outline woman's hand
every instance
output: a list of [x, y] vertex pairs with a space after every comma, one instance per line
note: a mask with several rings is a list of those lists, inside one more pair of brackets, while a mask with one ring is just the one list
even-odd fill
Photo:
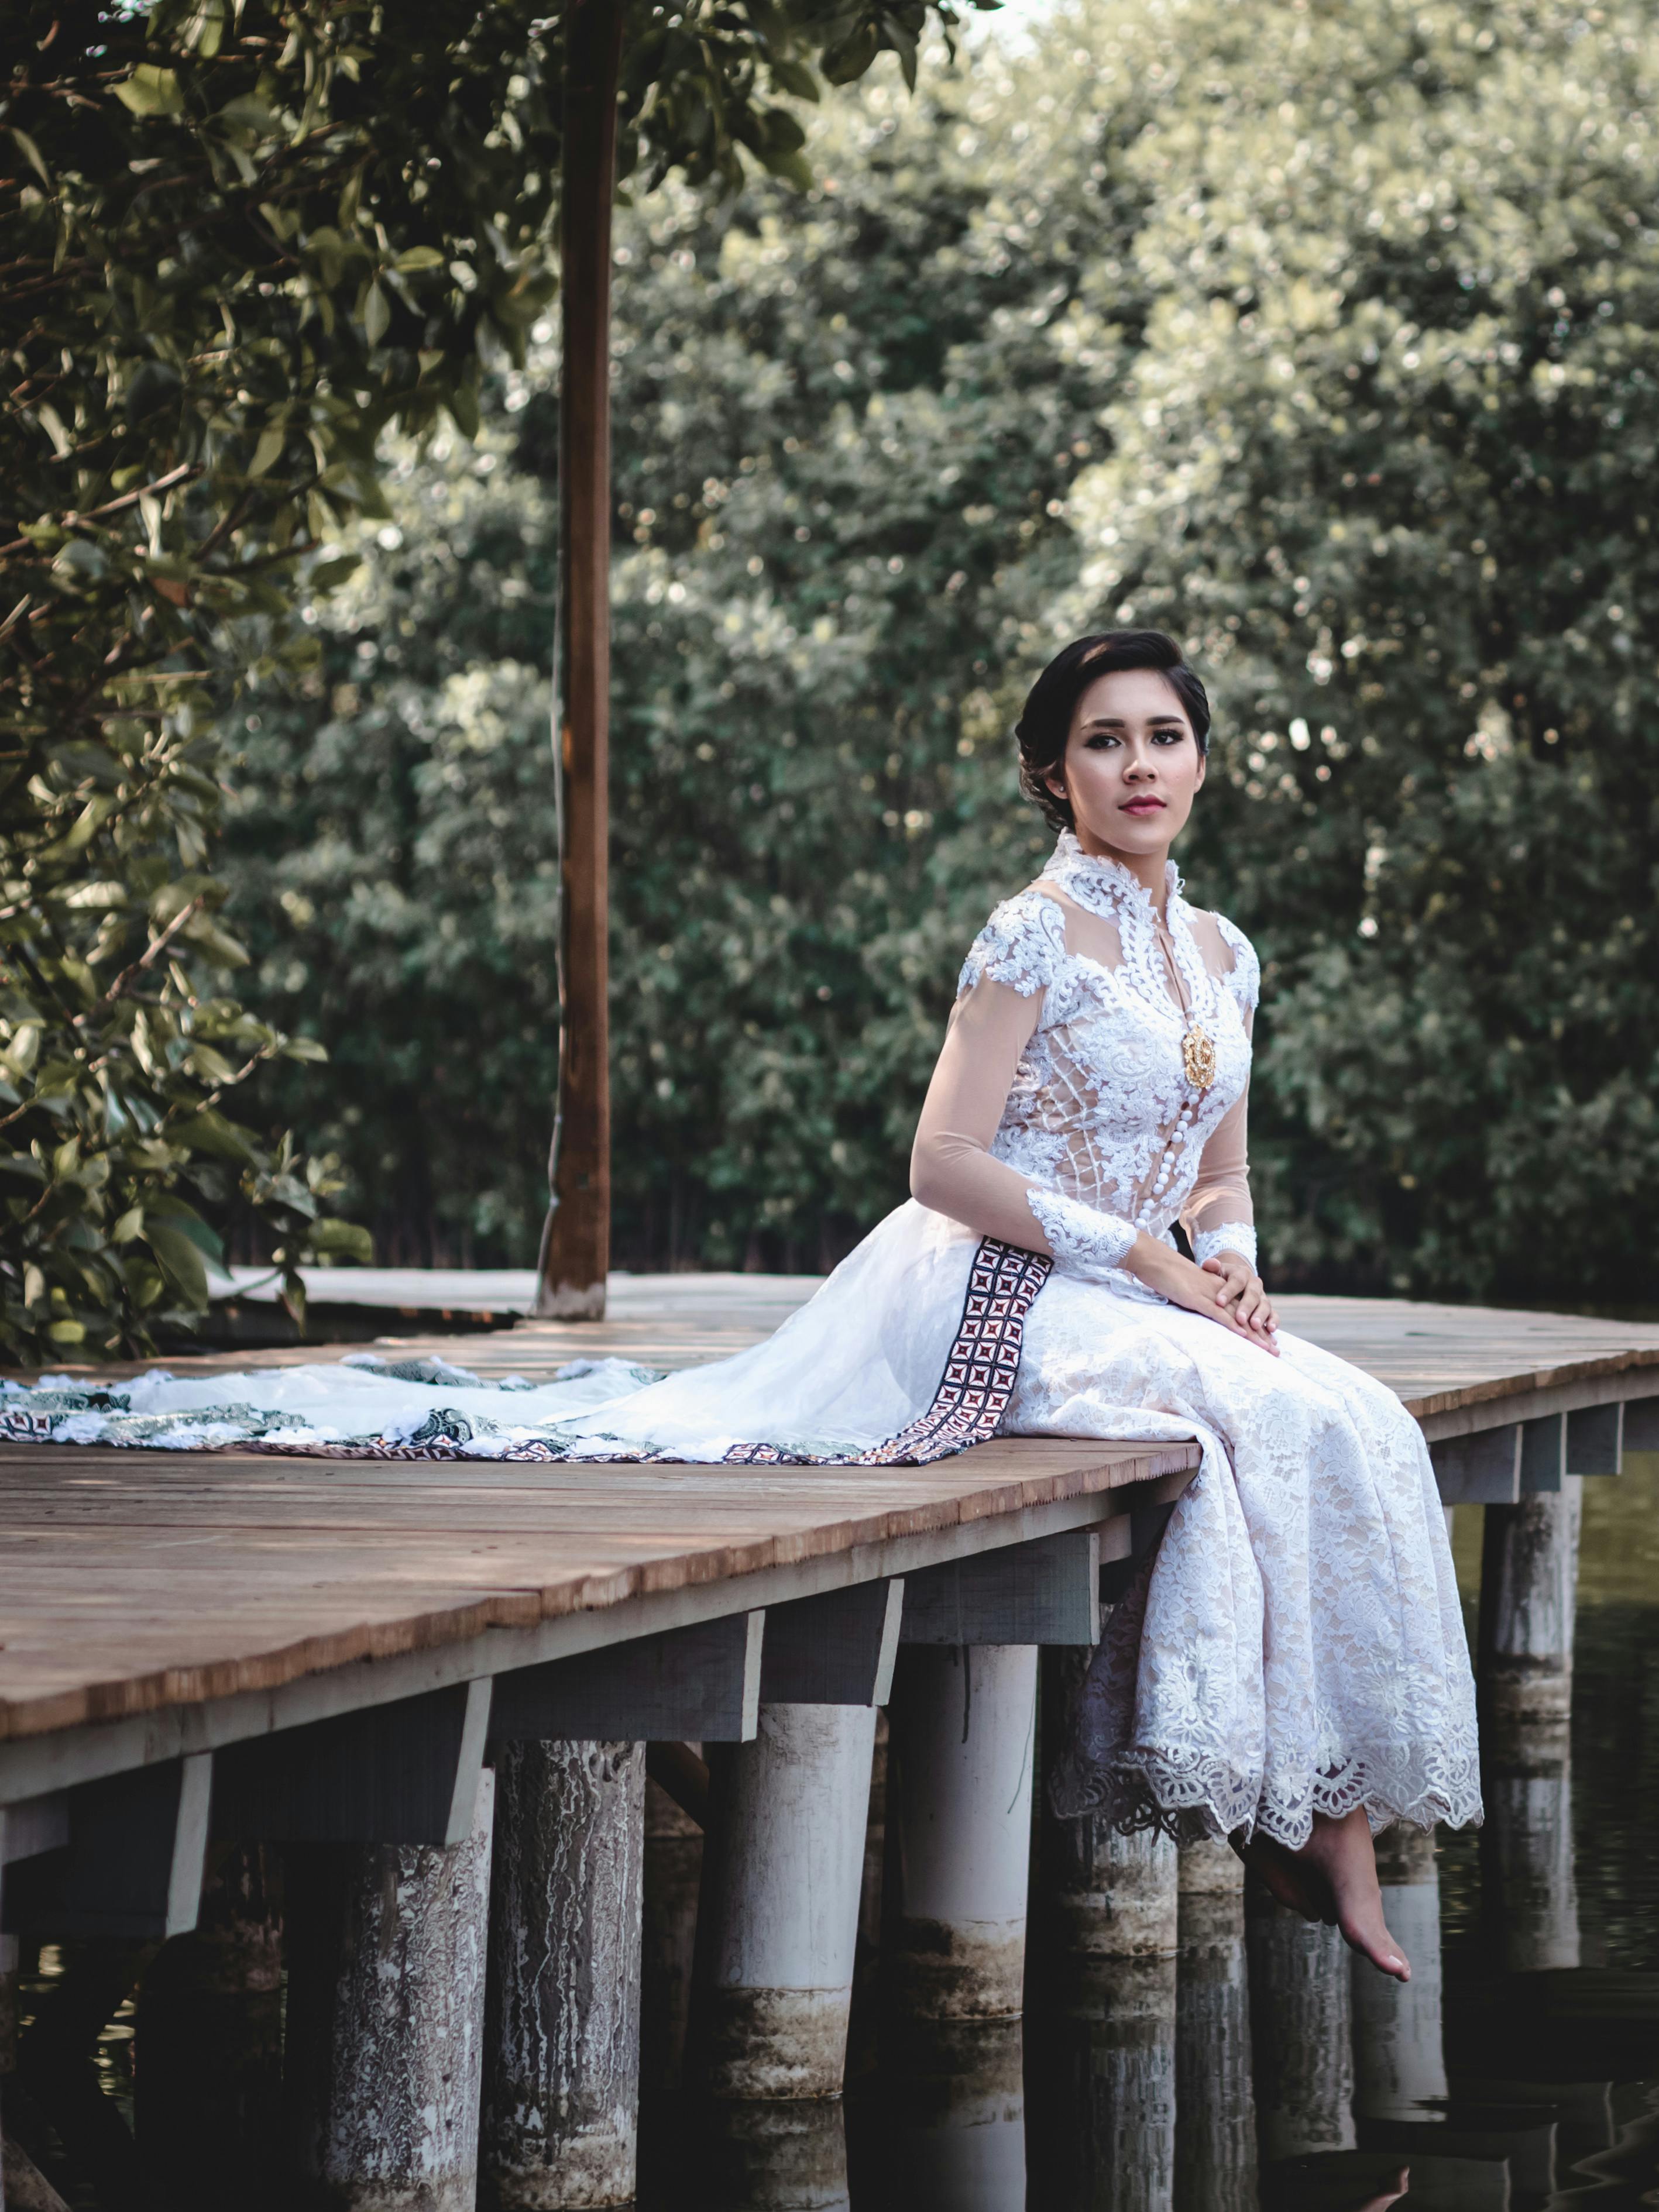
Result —
[[[1280, 1354], [1273, 1334], [1277, 1322], [1259, 1281], [1241, 1256], [1224, 1253], [1201, 1268], [1160, 1241], [1143, 1232], [1124, 1261], [1127, 1268], [1174, 1304], [1210, 1319], [1277, 1358]], [[1229, 1287], [1229, 1269], [1237, 1271], [1241, 1281]], [[1246, 1301], [1246, 1293], [1252, 1285], [1256, 1295]]]
[[1202, 1263], [1204, 1272], [1220, 1274], [1225, 1285], [1221, 1294], [1222, 1302], [1230, 1306], [1239, 1322], [1272, 1334], [1277, 1328], [1277, 1317], [1261, 1279], [1244, 1256], [1223, 1249]]

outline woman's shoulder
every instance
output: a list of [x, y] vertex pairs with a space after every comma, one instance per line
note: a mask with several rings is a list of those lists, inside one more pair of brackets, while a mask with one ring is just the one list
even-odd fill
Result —
[[1250, 939], [1233, 921], [1217, 911], [1192, 909], [1196, 934], [1211, 936], [1231, 965], [1223, 965], [1218, 972], [1221, 979], [1245, 1010], [1253, 1010], [1259, 1001], [1260, 988], [1260, 963]]
[[970, 949], [959, 981], [959, 996], [983, 980], [1006, 984], [1027, 997], [1044, 989], [1053, 981], [1065, 956], [1065, 917], [1059, 902], [1037, 884], [1032, 884], [997, 905]]

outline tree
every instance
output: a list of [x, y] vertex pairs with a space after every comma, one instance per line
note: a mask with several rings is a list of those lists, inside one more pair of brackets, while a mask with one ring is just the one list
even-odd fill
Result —
[[[1499, 1297], [1639, 1297], [1656, 1236], [1654, 593], [1655, 40], [1638, 14], [1610, 10], [1593, 38], [1555, 0], [1339, 12], [1094, 0], [1014, 51], [926, 74], [913, 103], [878, 79], [813, 126], [816, 198], [762, 185], [724, 210], [668, 190], [619, 232], [613, 893], [619, 1247], [632, 1262], [808, 1264], [833, 1256], [894, 1200], [958, 959], [988, 906], [1033, 872], [1044, 839], [1015, 795], [1008, 732], [1026, 682], [1058, 638], [1104, 620], [1161, 620], [1186, 637], [1216, 695], [1216, 764], [1183, 861], [1197, 898], [1237, 916], [1268, 961], [1252, 1138], [1266, 1251], [1278, 1281]], [[409, 1253], [528, 1261], [540, 1170], [524, 1087], [549, 1080], [549, 983], [531, 941], [546, 896], [525, 815], [550, 615], [548, 364], [534, 338], [525, 371], [502, 378], [484, 453], [423, 465], [393, 495], [398, 532], [329, 617], [316, 698], [259, 702], [236, 838], [261, 1011], [354, 1055], [332, 1097], [307, 1067], [283, 1074], [288, 1110], [342, 1152], [355, 1197]]]
[[1222, 883], [1271, 960], [1257, 1117], [1280, 1269], [1503, 1300], [1650, 1297], [1659, 1213], [1659, 715], [1655, 496], [1659, 431], [1659, 141], [1652, 124], [1659, 42], [1648, 11], [1515, 0], [1479, 9], [1387, 5], [1358, 16], [1271, 5], [1229, 25], [1205, 5], [1174, 13], [1191, 58], [1166, 120], [1135, 156], [1151, 211], [1136, 258], [1158, 301], [1148, 344], [1108, 416], [1113, 452], [1076, 498], [1087, 564], [1078, 603], [1180, 628], [1217, 678], [1223, 776], [1205, 799], [1193, 866]]
[[[1087, 362], [1058, 353], [1050, 330], [1103, 234], [1138, 218], [1115, 167], [1133, 118], [1049, 93], [1046, 57], [1012, 66], [991, 50], [961, 69], [930, 68], [913, 103], [890, 76], [827, 110], [813, 131], [815, 192], [761, 185], [724, 205], [672, 187], [624, 220], [618, 234], [613, 942], [618, 1249], [626, 1261], [819, 1263], [901, 1191], [909, 1128], [962, 951], [992, 890], [1022, 881], [1040, 848], [1040, 827], [1016, 805], [987, 690], [1030, 656], [1052, 596], [1076, 572], [1057, 504], [1098, 435], [1092, 412], [1134, 333]], [[384, 1249], [523, 1264], [540, 1210], [539, 1101], [552, 1075], [548, 851], [524, 797], [539, 771], [552, 579], [553, 362], [534, 338], [527, 372], [505, 377], [480, 450], [409, 459], [383, 544], [366, 528], [366, 569], [326, 616], [314, 699], [259, 699], [231, 833], [241, 926], [259, 953], [253, 1001], [273, 1019], [314, 1026], [334, 1055], [328, 1075], [284, 1078], [284, 1109], [341, 1153]]]
[[[200, 1307], [219, 1241], [206, 1216], [252, 1212], [298, 1296], [295, 1263], [308, 1253], [362, 1255], [363, 1232], [320, 1216], [328, 1173], [227, 1116], [223, 1103], [264, 1063], [315, 1051], [250, 1015], [227, 988], [245, 953], [218, 916], [224, 889], [207, 870], [222, 791], [212, 708], [236, 680], [310, 666], [317, 647], [296, 609], [342, 579], [339, 534], [353, 514], [381, 511], [375, 455], [390, 425], [419, 436], [444, 414], [473, 430], [482, 365], [521, 358], [525, 332], [552, 295], [560, 25], [511, 0], [438, 0], [414, 17], [327, 0], [169, 0], [150, 10], [35, 1], [7, 15], [4, 122], [13, 173], [0, 182], [14, 253], [5, 270], [7, 399], [0, 787], [5, 793], [0, 988], [1, 1333], [12, 1352], [123, 1349]], [[653, 181], [674, 167], [734, 182], [745, 147], [763, 166], [799, 176], [800, 127], [773, 94], [814, 95], [820, 76], [854, 76], [886, 46], [912, 64], [922, 7], [751, 6], [634, 15], [623, 94], [624, 149]]]

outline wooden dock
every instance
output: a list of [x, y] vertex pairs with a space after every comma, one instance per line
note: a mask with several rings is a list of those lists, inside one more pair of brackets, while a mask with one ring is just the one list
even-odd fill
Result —
[[[924, 1468], [327, 1462], [267, 1454], [0, 1445], [0, 1861], [9, 1918], [56, 1933], [162, 1936], [193, 1925], [210, 1843], [354, 1845], [364, 1851], [485, 1852], [498, 1786], [522, 1822], [523, 1760], [570, 1747], [695, 1742], [710, 1761], [723, 1840], [703, 1909], [723, 1929], [724, 1982], [708, 1997], [717, 2075], [731, 2096], [833, 2093], [839, 2081], [835, 2027], [799, 2010], [851, 1978], [851, 1921], [790, 1937], [816, 1981], [744, 1948], [778, 1881], [822, 1891], [823, 1810], [794, 1830], [778, 1810], [810, 1773], [819, 1807], [852, 1805], [829, 1893], [857, 1895], [873, 1717], [905, 1660], [912, 1775], [934, 1773], [958, 1826], [1002, 1819], [979, 1863], [996, 1867], [1014, 1964], [958, 1960], [967, 1986], [1018, 1986], [1028, 1812], [1032, 1765], [1029, 1717], [1039, 1651], [1064, 1662], [1098, 1637], [1101, 1611], [1199, 1463], [1195, 1443], [1101, 1443], [1054, 1438], [997, 1441]], [[1445, 1500], [1563, 1517], [1581, 1476], [1616, 1474], [1625, 1449], [1659, 1449], [1659, 1327], [1388, 1300], [1284, 1299], [1284, 1323], [1385, 1380], [1423, 1425]], [[619, 1279], [605, 1324], [518, 1323], [491, 1334], [388, 1340], [388, 1352], [437, 1352], [487, 1378], [546, 1379], [570, 1358], [613, 1354], [664, 1369], [708, 1361], [759, 1340], [812, 1291], [808, 1279]], [[198, 1374], [334, 1358], [345, 1347], [322, 1346], [169, 1361]], [[624, 1760], [609, 1819], [637, 1826], [639, 1797]], [[952, 1658], [976, 1668], [972, 1741]], [[1532, 1534], [1516, 1560], [1562, 1559]], [[351, 1910], [373, 1917], [380, 1893], [369, 1882]]]

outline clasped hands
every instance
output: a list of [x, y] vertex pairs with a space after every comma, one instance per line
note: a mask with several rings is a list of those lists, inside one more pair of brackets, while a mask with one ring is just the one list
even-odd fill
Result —
[[1229, 1251], [1219, 1252], [1199, 1267], [1162, 1242], [1142, 1232], [1123, 1263], [1140, 1279], [1174, 1304], [1212, 1320], [1277, 1358], [1277, 1317], [1259, 1276], [1243, 1256]]

